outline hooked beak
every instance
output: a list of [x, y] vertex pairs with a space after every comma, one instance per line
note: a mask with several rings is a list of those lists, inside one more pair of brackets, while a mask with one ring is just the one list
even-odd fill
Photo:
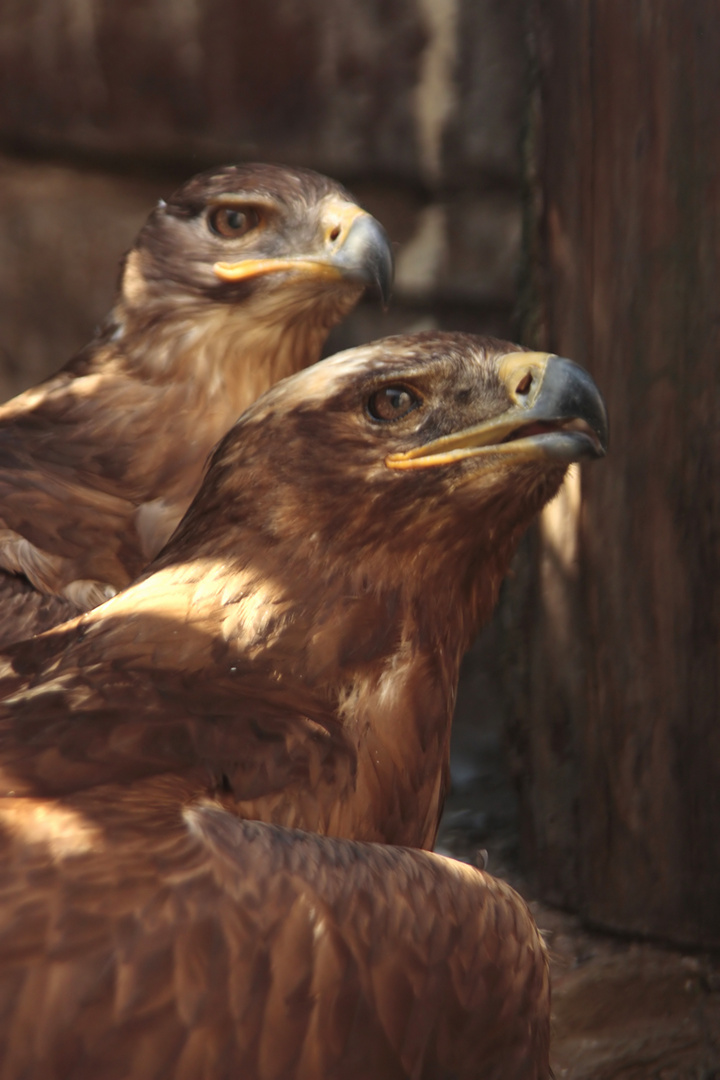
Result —
[[606, 453], [608, 441], [608, 422], [604, 402], [594, 382], [587, 372], [572, 361], [551, 354], [518, 352], [505, 355], [500, 362], [500, 377], [507, 387], [513, 404], [502, 414], [408, 451], [389, 455], [385, 462], [388, 467], [398, 469], [424, 468], [447, 464], [471, 457], [491, 456], [496, 460], [501, 457], [513, 462], [547, 459], [568, 463], [582, 459], [602, 457]]
[[386, 232], [377, 220], [357, 206], [333, 199], [324, 207], [321, 224], [321, 234], [318, 252], [283, 258], [247, 259], [236, 262], [216, 262], [213, 269], [217, 277], [226, 282], [234, 282], [284, 271], [296, 273], [324, 281], [346, 281], [360, 286], [376, 286], [385, 307], [389, 301], [394, 271], [393, 255]]

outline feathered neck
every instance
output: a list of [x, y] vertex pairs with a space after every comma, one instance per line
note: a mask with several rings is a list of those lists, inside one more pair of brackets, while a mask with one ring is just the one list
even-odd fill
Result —
[[242, 305], [212, 305], [199, 301], [195, 304], [185, 303], [175, 306], [167, 302], [142, 311], [124, 308], [117, 310], [109, 343], [129, 373], [148, 382], [192, 387], [198, 401], [218, 405], [236, 417], [261, 394], [281, 379], [318, 360], [329, 328], [322, 320], [305, 319], [286, 325], [279, 312], [268, 305], [263, 312], [245, 310]]

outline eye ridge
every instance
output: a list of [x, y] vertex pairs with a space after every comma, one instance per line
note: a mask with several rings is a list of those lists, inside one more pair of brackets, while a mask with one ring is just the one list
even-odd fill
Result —
[[208, 225], [211, 231], [220, 237], [234, 239], [242, 236], [258, 226], [260, 219], [258, 211], [251, 207], [242, 209], [235, 206], [224, 206], [220, 205], [211, 210], [208, 216]]
[[403, 418], [420, 406], [422, 402], [418, 395], [406, 386], [402, 384], [393, 384], [374, 391], [370, 396], [367, 403], [367, 409], [370, 416], [375, 420], [383, 422], [391, 422]]

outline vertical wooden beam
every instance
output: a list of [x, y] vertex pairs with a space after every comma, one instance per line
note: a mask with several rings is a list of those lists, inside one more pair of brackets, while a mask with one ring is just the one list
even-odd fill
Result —
[[528, 728], [532, 748], [526, 800], [533, 813], [533, 855], [544, 894], [578, 908], [594, 923], [715, 946], [720, 942], [720, 324], [718, 305], [720, 246], [720, 10], [714, 0], [600, 0], [580, 4], [566, 0], [537, 0], [534, 8], [542, 124], [538, 141], [539, 186], [542, 193], [540, 290], [547, 345], [589, 366], [606, 396], [611, 420], [611, 454], [601, 466], [584, 472], [580, 509], [564, 514], [565, 544], [576, 528], [577, 559], [563, 562], [545, 527], [538, 545], [547, 591], [535, 597], [540, 619], [531, 646]]
[[[579, 907], [578, 767], [582, 730], [577, 721], [585, 696], [585, 638], [576, 632], [580, 620], [578, 526], [582, 480], [575, 471], [556, 501], [547, 510], [529, 544], [534, 573], [518, 583], [526, 598], [521, 620], [527, 635], [516, 671], [525, 673], [525, 684], [516, 699], [513, 741], [519, 750], [518, 773], [525, 831], [522, 843], [543, 897], [573, 909]], [[592, 20], [588, 4], [536, 2], [532, 7], [531, 27], [533, 90], [528, 156], [529, 250], [529, 286], [524, 341], [537, 348], [551, 349], [592, 366], [592, 328], [588, 310], [592, 289], [592, 184], [591, 42]]]

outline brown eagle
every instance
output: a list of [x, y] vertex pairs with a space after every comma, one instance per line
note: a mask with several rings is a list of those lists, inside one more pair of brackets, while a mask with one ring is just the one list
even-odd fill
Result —
[[0, 727], [2, 873], [0, 879], [0, 1050], [5, 1078], [98, 1076], [243, 1078], [548, 1078], [549, 994], [546, 955], [529, 913], [516, 893], [482, 872], [416, 849], [433, 845], [446, 782], [449, 732], [460, 660], [479, 622], [488, 616], [519, 535], [559, 486], [569, 462], [603, 454], [608, 429], [601, 397], [589, 376], [568, 360], [462, 334], [426, 334], [387, 340], [339, 355], [284, 381], [257, 401], [223, 439], [188, 514], [143, 578], [104, 605], [4, 654]]
[[366, 285], [375, 285], [386, 299], [392, 278], [392, 256], [384, 229], [335, 182], [306, 170], [267, 165], [230, 166], [196, 176], [153, 211], [123, 263], [116, 305], [96, 338], [53, 377], [0, 407], [0, 642], [20, 639], [96, 605], [130, 583], [165, 543], [196, 492], [210, 451], [243, 410], [277, 380], [318, 359], [328, 331], [352, 309]]

